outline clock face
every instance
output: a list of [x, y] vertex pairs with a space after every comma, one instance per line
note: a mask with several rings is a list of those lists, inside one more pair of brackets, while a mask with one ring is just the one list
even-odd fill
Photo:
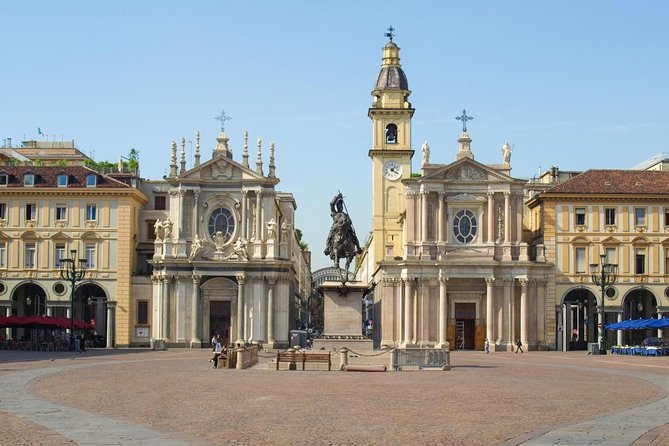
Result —
[[389, 180], [396, 180], [400, 178], [402, 174], [402, 167], [400, 163], [396, 161], [387, 161], [383, 166], [382, 170], [383, 176]]

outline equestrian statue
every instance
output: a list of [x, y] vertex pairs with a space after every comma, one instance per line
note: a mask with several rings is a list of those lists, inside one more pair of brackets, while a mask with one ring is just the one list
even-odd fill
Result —
[[[328, 236], [324, 253], [330, 257], [334, 262], [335, 267], [340, 269], [342, 276], [342, 284], [345, 284], [348, 279], [348, 272], [351, 261], [358, 254], [362, 253], [357, 236], [353, 227], [352, 222], [347, 212], [342, 194], [339, 192], [330, 202], [331, 215], [333, 222]], [[341, 270], [339, 265], [340, 259], [346, 259], [345, 272]]]

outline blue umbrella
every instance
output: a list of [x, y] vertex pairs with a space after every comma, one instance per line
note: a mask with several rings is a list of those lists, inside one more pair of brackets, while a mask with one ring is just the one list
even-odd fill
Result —
[[654, 319], [647, 323], [647, 327], [650, 328], [657, 329], [661, 329], [669, 327], [669, 318], [662, 318], [660, 319]]

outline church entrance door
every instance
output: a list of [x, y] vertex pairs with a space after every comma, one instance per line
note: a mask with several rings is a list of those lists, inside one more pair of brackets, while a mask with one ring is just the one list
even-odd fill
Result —
[[210, 317], [209, 324], [211, 333], [220, 335], [223, 346], [229, 346], [231, 341], [230, 337], [231, 327], [231, 301], [210, 301]]
[[456, 349], [462, 349], [471, 350], [475, 348], [475, 331], [476, 309], [476, 303], [455, 303], [456, 335]]

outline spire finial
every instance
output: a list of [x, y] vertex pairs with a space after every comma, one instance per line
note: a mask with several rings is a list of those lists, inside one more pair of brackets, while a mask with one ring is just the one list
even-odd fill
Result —
[[245, 168], [249, 168], [249, 164], [248, 159], [249, 159], [248, 144], [248, 132], [246, 129], [244, 132], [244, 141], [243, 154], [242, 159], [243, 157], [242, 163]]
[[171, 154], [170, 173], [170, 177], [176, 177], [177, 175], [177, 145], [176, 141], [173, 140], [171, 146]]
[[270, 142], [270, 150], [269, 167], [269, 171], [268, 175], [271, 179], [275, 177], [275, 144], [272, 142]]
[[196, 130], [196, 137], [195, 135], [196, 140], [195, 153], [195, 159], [194, 163], [195, 167], [200, 165], [200, 132]]
[[220, 121], [221, 125], [221, 132], [225, 132], [225, 122], [231, 120], [232, 118], [226, 114], [225, 110], [223, 109], [220, 114], [213, 119]]
[[256, 172], [261, 175], [262, 175], [262, 161], [261, 150], [262, 142], [260, 138], [258, 138], [257, 141], [257, 151], [256, 168]]
[[186, 163], [185, 148], [186, 142], [185, 137], [182, 137], [181, 142], [181, 149], [180, 170], [180, 175], [184, 174], [186, 170]]
[[396, 35], [392, 32], [396, 30], [394, 29], [391, 24], [388, 29], [387, 27], [388, 32], [384, 33], [384, 37], [388, 37], [390, 42], [393, 42], [393, 37]]

